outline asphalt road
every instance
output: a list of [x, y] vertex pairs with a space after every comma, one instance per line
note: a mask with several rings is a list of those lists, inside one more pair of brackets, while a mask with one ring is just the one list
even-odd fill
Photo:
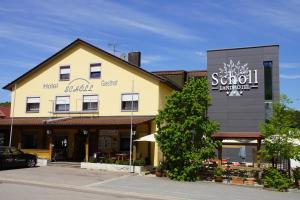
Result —
[[268, 191], [261, 188], [237, 186], [207, 182], [180, 182], [172, 181], [166, 178], [159, 178], [151, 176], [139, 176], [127, 173], [120, 173], [104, 171], [91, 171], [83, 169], [60, 167], [38, 167], [40, 168], [22, 169], [0, 171], [0, 200], [48, 200], [87, 199], [91, 200], [96, 199], [134, 199], [180, 199], [203, 200], [251, 200], [255, 199], [260, 200], [300, 200], [300, 190], [296, 190], [291, 192], [282, 192]]
[[73, 191], [57, 189], [34, 186], [14, 184], [1, 183], [0, 186], [0, 199], [3, 200], [115, 200], [119, 199], [128, 200], [149, 200], [146, 198], [139, 198], [130, 196], [114, 194], [104, 194], [87, 192]]

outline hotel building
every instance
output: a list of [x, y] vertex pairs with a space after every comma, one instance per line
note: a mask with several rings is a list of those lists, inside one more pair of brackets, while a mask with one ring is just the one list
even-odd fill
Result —
[[[164, 106], [166, 98], [172, 91], [181, 89], [187, 80], [191, 78], [207, 77], [211, 86], [212, 105], [209, 109], [208, 114], [210, 118], [220, 123], [220, 132], [213, 134], [216, 139], [222, 140], [224, 144], [223, 153], [227, 154], [226, 148], [230, 145], [236, 146], [247, 145], [260, 148], [261, 135], [258, 128], [260, 123], [269, 117], [273, 100], [278, 98], [279, 92], [278, 57], [278, 46], [268, 46], [215, 50], [208, 51], [207, 57], [208, 71], [184, 71], [186, 70], [148, 72], [140, 66], [141, 52], [132, 52], [128, 54], [128, 62], [84, 41], [78, 39], [4, 87], [11, 92], [11, 105], [10, 118], [4, 117], [0, 118], [0, 135], [3, 145], [7, 145], [11, 126], [13, 124], [12, 144], [29, 153], [33, 153], [43, 158], [59, 160], [86, 161], [97, 152], [113, 153], [130, 151], [130, 132], [132, 124], [135, 135], [133, 140], [156, 133], [155, 117]], [[148, 163], [157, 166], [162, 157], [156, 142], [134, 142], [133, 149], [133, 159], [146, 159]], [[251, 155], [256, 158], [255, 150], [251, 149]], [[219, 148], [219, 157], [221, 160], [222, 148]]]

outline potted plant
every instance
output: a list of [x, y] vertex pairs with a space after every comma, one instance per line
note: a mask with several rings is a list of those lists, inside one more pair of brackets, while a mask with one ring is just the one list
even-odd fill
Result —
[[299, 190], [300, 188], [300, 167], [296, 167], [293, 171], [293, 174], [295, 181], [296, 188], [297, 186]]
[[244, 177], [244, 171], [242, 170], [238, 170], [235, 172], [235, 176], [232, 177], [231, 183], [235, 185], [242, 185], [244, 184], [244, 180], [243, 175]]
[[155, 171], [156, 177], [162, 177], [163, 175], [164, 169], [164, 165], [161, 161], [159, 165], [156, 169], [156, 173]]
[[223, 175], [224, 171], [221, 167], [217, 167], [214, 172], [214, 178], [215, 182], [223, 182]]

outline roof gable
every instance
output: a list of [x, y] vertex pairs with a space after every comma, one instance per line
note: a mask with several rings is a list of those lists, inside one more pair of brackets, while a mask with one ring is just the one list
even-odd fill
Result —
[[115, 59], [125, 64], [130, 67], [134, 68], [163, 83], [174, 89], [178, 90], [179, 88], [175, 85], [166, 79], [145, 70], [140, 67], [134, 65], [108, 52], [78, 38], [70, 44], [65, 47], [44, 61], [33, 68], [16, 79], [10, 83], [4, 86], [3, 89], [12, 90], [13, 86], [13, 85], [29, 76], [41, 68], [44, 67], [59, 56], [62, 55], [70, 49], [78, 45], [84, 45], [93, 49], [97, 51]]

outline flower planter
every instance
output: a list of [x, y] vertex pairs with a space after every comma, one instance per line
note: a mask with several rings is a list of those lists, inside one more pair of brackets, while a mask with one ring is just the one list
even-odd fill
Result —
[[221, 176], [215, 176], [214, 178], [215, 182], [221, 182], [222, 184], [223, 180], [223, 177]]
[[238, 185], [243, 185], [244, 183], [244, 181], [242, 177], [232, 177], [231, 184]]
[[162, 177], [163, 173], [160, 171], [156, 171], [155, 173], [156, 177]]
[[254, 185], [255, 178], [247, 178], [244, 182], [245, 185]]
[[[112, 171], [125, 172], [129, 172], [130, 170], [130, 166], [128, 165], [111, 164], [101, 163], [96, 163], [82, 162], [81, 164], [81, 168], [86, 169], [103, 170]], [[141, 174], [144, 170], [145, 172], [145, 167], [143, 166], [132, 166], [133, 169], [132, 169], [134, 173], [136, 173]]]

